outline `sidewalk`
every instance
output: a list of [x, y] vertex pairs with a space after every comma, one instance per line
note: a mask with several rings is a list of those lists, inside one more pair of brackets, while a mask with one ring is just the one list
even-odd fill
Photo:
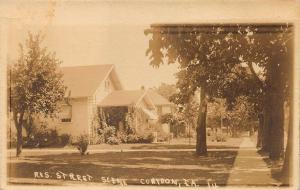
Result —
[[233, 168], [227, 182], [227, 185], [237, 185], [241, 186], [245, 185], [256, 186], [263, 186], [272, 185], [276, 186], [280, 183], [271, 177], [271, 170], [264, 161], [262, 155], [258, 154], [254, 144], [249, 137], [244, 137], [242, 142], [240, 145], [240, 149], [238, 150], [238, 154], [235, 160]]

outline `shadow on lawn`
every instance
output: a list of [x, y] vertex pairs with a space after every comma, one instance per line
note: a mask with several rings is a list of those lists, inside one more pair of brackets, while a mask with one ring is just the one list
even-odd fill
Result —
[[263, 157], [263, 161], [266, 163], [268, 168], [271, 168], [271, 174], [272, 178], [276, 179], [277, 180], [282, 182], [282, 173], [283, 159], [282, 161], [272, 162], [270, 158], [269, 159], [269, 154], [265, 152], [261, 151], [258, 151], [259, 154]]
[[16, 161], [11, 160], [8, 164], [8, 173], [9, 177], [22, 178], [33, 178], [33, 173], [36, 171], [45, 172], [45, 171], [49, 172], [51, 176], [55, 176], [56, 171], [61, 171], [65, 173], [73, 173], [81, 175], [90, 174], [93, 178], [94, 182], [100, 182], [102, 176], [109, 177], [113, 177], [127, 179], [127, 184], [134, 184], [138, 183], [138, 179], [163, 178], [183, 180], [181, 179], [195, 179], [198, 184], [207, 185], [207, 180], [213, 180], [218, 185], [225, 185], [237, 154], [237, 151], [209, 151], [207, 157], [196, 157], [192, 151], [176, 151], [164, 152], [137, 151], [133, 152], [118, 152], [96, 153], [84, 156], [81, 156], [77, 153], [67, 153], [52, 155], [28, 156]]
[[[173, 144], [146, 144], [148, 145], [143, 145], [131, 147], [131, 149], [195, 149], [195, 145], [191, 145]], [[237, 149], [239, 148], [239, 144], [236, 145], [238, 146], [233, 146], [223, 145], [219, 144], [221, 145], [210, 145], [209, 144], [208, 149]]]

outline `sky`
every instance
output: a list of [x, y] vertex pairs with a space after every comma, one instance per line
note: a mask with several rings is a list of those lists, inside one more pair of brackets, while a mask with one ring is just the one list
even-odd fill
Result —
[[278, 3], [274, 5], [269, 2], [259, 4], [259, 6], [249, 1], [240, 1], [240, 3], [227, 3], [221, 0], [207, 1], [183, 0], [167, 0], [163, 1], [153, 0], [146, 0], [140, 1], [136, 0], [112, 1], [105, 0], [99, 1], [93, 0], [53, 1], [29, 0], [27, 1], [0, 1], [0, 17], [5, 17], [12, 18], [9, 33], [9, 59], [13, 61], [18, 56], [18, 43], [25, 41], [27, 31], [37, 31], [41, 30], [45, 35], [44, 45], [51, 51], [55, 51], [58, 58], [63, 61], [62, 66], [91, 65], [98, 64], [114, 64], [121, 80], [126, 89], [137, 89], [142, 86], [149, 87], [157, 86], [161, 83], [175, 83], [176, 79], [174, 75], [177, 71], [177, 65], [165, 65], [157, 69], [153, 68], [149, 65], [150, 59], [144, 55], [148, 47], [149, 36], [144, 36], [144, 30], [154, 23], [186, 23], [225, 22], [255, 21], [254, 20], [262, 17], [266, 20], [274, 21], [274, 13], [285, 12], [287, 14], [281, 14], [283, 20], [295, 17], [296, 12], [289, 3]]
[[[177, 65], [164, 65], [159, 68], [154, 68], [149, 65], [150, 60], [145, 54], [150, 36], [145, 36], [144, 30], [150, 27], [151, 23], [144, 22], [140, 23], [128, 22], [121, 22], [117, 19], [122, 19], [122, 15], [117, 16], [109, 11], [119, 11], [119, 7], [113, 8], [108, 5], [99, 6], [96, 8], [90, 5], [83, 11], [79, 10], [82, 6], [60, 4], [52, 5], [48, 3], [48, 7], [42, 4], [40, 9], [27, 8], [28, 10], [24, 11], [25, 8], [18, 8], [23, 11], [25, 16], [22, 16], [22, 24], [16, 24], [11, 27], [12, 36], [11, 40], [10, 57], [12, 61], [16, 59], [18, 54], [17, 47], [18, 43], [24, 43], [27, 31], [42, 31], [45, 36], [43, 43], [51, 52], [56, 52], [57, 57], [62, 61], [62, 66], [73, 66], [107, 64], [114, 64], [117, 72], [125, 89], [138, 89], [144, 86], [147, 88], [158, 86], [162, 83], [174, 84], [176, 80], [174, 75], [177, 71]], [[115, 17], [111, 18], [111, 14]]]

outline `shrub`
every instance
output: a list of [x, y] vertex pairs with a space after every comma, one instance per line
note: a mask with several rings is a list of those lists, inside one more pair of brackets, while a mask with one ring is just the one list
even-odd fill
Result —
[[152, 133], [148, 133], [150, 134], [137, 135], [139, 134], [131, 134], [127, 136], [127, 143], [152, 143], [154, 139], [154, 137]]
[[225, 142], [226, 140], [226, 136], [223, 134], [217, 134], [216, 137], [216, 141], [219, 142]]
[[97, 135], [94, 140], [95, 145], [96, 144], [100, 144], [105, 143], [105, 139], [104, 139], [103, 135]]
[[152, 133], [148, 134], [146, 134], [142, 135], [140, 139], [140, 143], [152, 143], [154, 139], [154, 137]]
[[45, 131], [43, 130], [36, 132], [38, 133], [34, 135], [33, 139], [36, 139], [38, 144], [38, 147], [47, 147], [55, 145], [59, 144], [58, 143], [58, 134], [56, 130], [52, 129], [48, 130]]
[[116, 130], [114, 126], [104, 126], [103, 128], [99, 128], [98, 131], [98, 136], [95, 141], [97, 144], [104, 143], [110, 144], [115, 145], [113, 144], [128, 143], [150, 143], [154, 141], [154, 137], [152, 133], [150, 132], [146, 132], [143, 134], [129, 133], [129, 134], [123, 131], [120, 131], [116, 132]]
[[114, 126], [104, 126], [103, 128], [99, 128], [98, 131], [98, 136], [96, 140], [96, 142], [97, 144], [104, 143], [115, 145], [116, 144], [120, 144], [122, 141], [123, 143], [127, 142], [127, 136], [124, 132], [120, 132], [116, 133], [116, 130]]
[[115, 145], [120, 144], [120, 140], [115, 136], [110, 137], [108, 138], [106, 143], [108, 144]]
[[167, 133], [161, 130], [161, 131], [157, 133], [157, 141], [160, 142], [168, 141], [168, 140], [170, 137], [171, 136]]
[[40, 129], [33, 134], [32, 134], [28, 137], [24, 137], [23, 141], [24, 143], [24, 147], [34, 148], [37, 147], [41, 148], [44, 147], [54, 146], [59, 144], [59, 140], [57, 131], [53, 129], [47, 130], [43, 128], [41, 129]]
[[71, 135], [67, 134], [62, 134], [60, 137], [60, 144], [61, 146], [65, 146], [71, 142]]
[[29, 137], [24, 137], [23, 140], [24, 143], [24, 147], [31, 148], [35, 148], [40, 147], [38, 148], [49, 147], [61, 147], [65, 146], [70, 143], [71, 139], [71, 136], [68, 134], [63, 134], [60, 136], [58, 136], [58, 134], [56, 130], [47, 130], [45, 131], [39, 131]]
[[26, 137], [23, 137], [23, 147], [26, 148], [34, 148], [39, 147], [39, 142], [37, 138], [34, 138], [33, 134], [32, 136], [28, 137], [30, 138]]
[[120, 132], [117, 132], [116, 138], [118, 138], [118, 140], [122, 143], [127, 143], [128, 139], [128, 135], [124, 132], [122, 131], [118, 131]]
[[76, 143], [75, 144], [81, 155], [85, 155], [87, 151], [88, 145], [89, 144], [88, 135], [80, 135], [77, 139]]
[[96, 140], [100, 143], [106, 143], [110, 137], [112, 137], [116, 136], [116, 131], [114, 126], [104, 126], [103, 128], [99, 128], [98, 131], [98, 140]]
[[134, 134], [129, 134], [127, 137], [127, 143], [138, 143], [140, 138], [138, 135]]

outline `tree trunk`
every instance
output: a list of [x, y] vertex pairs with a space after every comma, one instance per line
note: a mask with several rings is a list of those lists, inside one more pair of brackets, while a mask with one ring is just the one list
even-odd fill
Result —
[[17, 157], [20, 156], [20, 155], [22, 151], [23, 140], [22, 135], [22, 127], [23, 126], [19, 125], [17, 127], [17, 140], [16, 151], [16, 155]]
[[289, 121], [288, 138], [287, 145], [285, 153], [284, 162], [282, 170], [282, 181], [284, 185], [293, 185], [292, 183], [293, 165], [293, 126], [292, 105], [290, 107], [289, 117]]
[[268, 81], [269, 88], [269, 92], [270, 96], [269, 95], [270, 115], [270, 147], [269, 156], [271, 160], [278, 160], [282, 156], [284, 147], [284, 90], [286, 82], [284, 78], [284, 66], [288, 63], [283, 55], [278, 54], [273, 57], [271, 62], [269, 71], [270, 81]]
[[270, 147], [269, 156], [271, 160], [278, 160], [283, 155], [284, 145], [284, 103], [283, 98], [282, 96], [277, 94], [278, 93], [272, 93], [271, 97], [272, 107], [270, 122], [271, 129], [270, 132]]
[[17, 157], [20, 156], [20, 155], [22, 151], [23, 139], [22, 135], [23, 119], [24, 113], [21, 113], [19, 117], [19, 119], [16, 113], [14, 113], [14, 119], [15, 125], [17, 132], [17, 140], [16, 151], [16, 155]]
[[232, 126], [232, 137], [236, 138], [240, 135], [238, 135], [238, 131], [236, 125]]
[[[293, 51], [291, 51], [294, 42], [291, 40], [288, 44], [289, 49], [291, 49], [287, 52], [290, 53], [286, 56], [288, 56], [289, 64], [287, 69], [288, 75], [287, 73], [288, 79], [288, 84], [290, 84], [289, 93], [289, 103], [290, 101], [289, 108], [288, 134], [287, 141], [287, 145], [285, 153], [284, 162], [282, 170], [282, 181], [284, 185], [288, 185], [290, 186], [294, 185], [293, 182], [293, 164], [295, 153], [294, 155], [293, 146], [294, 140], [293, 136], [294, 132], [293, 128], [293, 124], [294, 116], [293, 118], [294, 103], [293, 98], [294, 100], [293, 93], [293, 88], [291, 87], [295, 87], [293, 72], [293, 68], [291, 63], [293, 63], [294, 62]], [[298, 122], [298, 126], [295, 127], [299, 127], [299, 123]]]
[[201, 89], [200, 102], [200, 106], [198, 119], [197, 126], [197, 137], [196, 150], [196, 154], [199, 155], [206, 155], [207, 153], [206, 134], [206, 124], [207, 106], [206, 93], [204, 88]]
[[266, 103], [263, 109], [263, 124], [262, 133], [262, 137], [261, 141], [262, 139], [261, 146], [262, 144], [261, 150], [265, 152], [269, 152], [269, 146], [271, 142], [270, 141], [270, 112], [269, 105], [266, 105]]
[[259, 125], [257, 131], [257, 143], [256, 147], [258, 148], [262, 148], [262, 144], [263, 132], [262, 134], [264, 120], [263, 116], [264, 115], [260, 113], [258, 117], [259, 121]]

